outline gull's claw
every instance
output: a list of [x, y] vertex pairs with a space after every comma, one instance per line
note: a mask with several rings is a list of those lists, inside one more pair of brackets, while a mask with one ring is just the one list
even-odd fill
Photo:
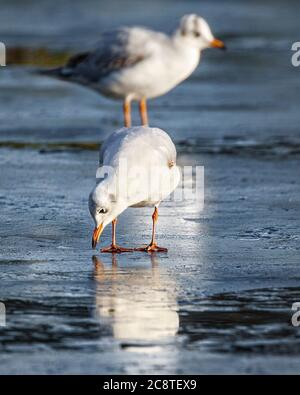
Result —
[[160, 247], [155, 243], [154, 243], [147, 246], [138, 248], [135, 248], [134, 251], [141, 251], [150, 253], [155, 252], [166, 252], [169, 250], [166, 248]]
[[133, 250], [133, 249], [121, 247], [117, 245], [111, 245], [111, 246], [103, 248], [100, 251], [103, 253], [115, 253], [132, 252]]

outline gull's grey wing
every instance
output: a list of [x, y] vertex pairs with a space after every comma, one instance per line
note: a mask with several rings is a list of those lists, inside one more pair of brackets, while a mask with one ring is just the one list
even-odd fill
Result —
[[103, 34], [95, 50], [89, 52], [76, 55], [71, 58], [65, 66], [59, 69], [59, 76], [62, 78], [89, 83], [93, 83], [98, 81], [112, 72], [123, 68], [130, 67], [142, 61], [152, 55], [156, 48], [156, 42], [163, 39], [164, 35], [141, 28], [136, 27], [134, 28], [123, 28]]

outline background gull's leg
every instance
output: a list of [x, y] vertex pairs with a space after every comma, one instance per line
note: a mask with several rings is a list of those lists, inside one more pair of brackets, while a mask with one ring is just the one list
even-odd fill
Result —
[[148, 125], [148, 118], [147, 101], [145, 97], [144, 98], [140, 100], [139, 105], [140, 114], [142, 126], [143, 125], [145, 126]]
[[133, 100], [129, 97], [126, 97], [123, 104], [123, 105], [124, 123], [125, 127], [131, 127], [131, 100]]

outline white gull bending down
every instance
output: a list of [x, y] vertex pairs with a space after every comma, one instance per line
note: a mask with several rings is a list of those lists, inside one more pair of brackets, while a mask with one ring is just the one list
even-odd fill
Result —
[[132, 251], [132, 249], [119, 247], [116, 242], [116, 224], [118, 216], [129, 207], [141, 207], [150, 206], [154, 207], [152, 234], [150, 245], [136, 250], [151, 251], [166, 251], [166, 249], [158, 246], [155, 239], [155, 226], [158, 219], [158, 207], [161, 201], [171, 194], [177, 186], [180, 180], [180, 171], [176, 164], [176, 149], [169, 135], [161, 129], [141, 126], [130, 128], [123, 128], [111, 134], [102, 147], [100, 154], [100, 162], [103, 178], [96, 184], [89, 197], [89, 209], [95, 223], [95, 228], [91, 244], [95, 248], [104, 229], [108, 224], [112, 222], [112, 243], [110, 247], [100, 250], [104, 252], [117, 252]]
[[147, 126], [148, 122], [146, 99], [160, 96], [166, 93], [191, 75], [199, 63], [201, 51], [209, 47], [225, 48], [224, 43], [214, 37], [207, 22], [202, 17], [193, 14], [183, 16], [176, 31], [170, 36], [141, 27], [125, 27], [103, 34], [95, 49], [89, 52], [81, 53], [70, 58], [66, 65], [56, 69], [41, 72], [64, 80], [75, 82], [93, 89], [106, 96], [123, 100], [124, 123], [126, 127], [131, 127], [131, 100], [138, 100], [142, 124]]

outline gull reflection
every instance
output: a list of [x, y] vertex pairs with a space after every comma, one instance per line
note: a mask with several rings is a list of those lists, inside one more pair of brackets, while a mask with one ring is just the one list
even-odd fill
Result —
[[111, 327], [114, 338], [135, 345], [140, 343], [144, 345], [148, 343], [158, 342], [171, 340], [177, 333], [179, 326], [179, 317], [177, 312], [178, 308], [176, 298], [176, 286], [175, 281], [170, 279], [166, 271], [161, 270], [158, 263], [158, 258], [151, 254], [151, 267], [143, 268], [119, 268], [116, 255], [112, 254], [112, 267], [105, 266], [98, 257], [93, 257], [94, 267], [94, 277], [96, 281], [96, 314], [102, 325], [108, 324]]

